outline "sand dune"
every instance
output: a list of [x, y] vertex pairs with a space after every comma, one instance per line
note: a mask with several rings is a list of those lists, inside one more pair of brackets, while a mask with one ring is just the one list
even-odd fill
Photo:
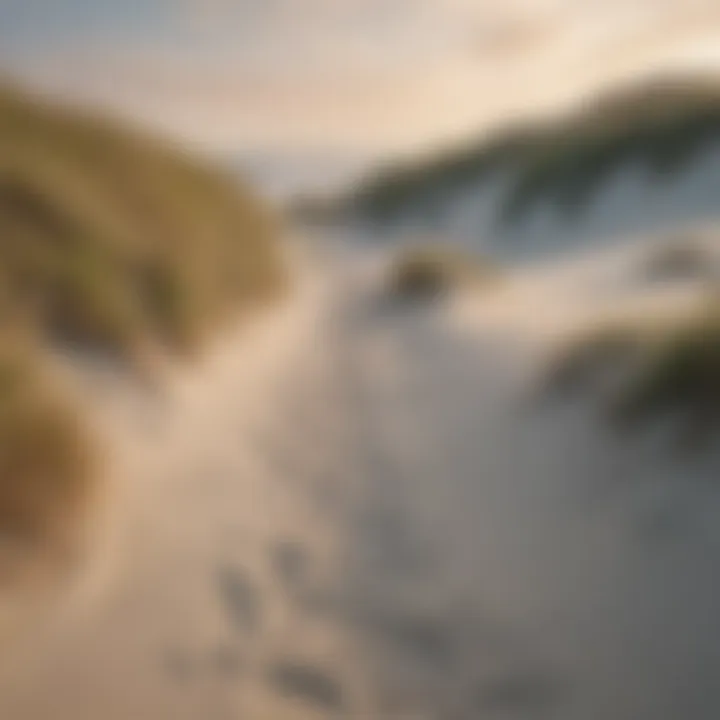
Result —
[[636, 250], [519, 271], [492, 295], [456, 297], [436, 307], [394, 309], [378, 302], [384, 253], [338, 243], [331, 251], [319, 247], [316, 268], [302, 267], [295, 296], [280, 310], [225, 338], [198, 367], [175, 368], [161, 390], [150, 393], [98, 370], [78, 376], [113, 449], [115, 494], [105, 527], [81, 577], [8, 652], [0, 669], [0, 717], [16, 720], [134, 720], [250, 718], [529, 718], [643, 720], [715, 718], [720, 708], [717, 616], [720, 588], [713, 571], [720, 547], [715, 459], [677, 459], [654, 433], [634, 439], [611, 436], [598, 420], [590, 398], [563, 407], [530, 400], [543, 360], [566, 334], [617, 311], [665, 312], [697, 301], [694, 285], [652, 284], [637, 275]]

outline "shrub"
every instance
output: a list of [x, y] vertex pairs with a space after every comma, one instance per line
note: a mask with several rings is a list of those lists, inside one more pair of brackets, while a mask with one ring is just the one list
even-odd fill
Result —
[[496, 282], [499, 277], [498, 269], [488, 263], [456, 249], [437, 246], [417, 247], [402, 251], [395, 259], [390, 268], [388, 286], [392, 295], [407, 299], [430, 299], [437, 298], [459, 287], [485, 287]]
[[624, 387], [612, 407], [612, 417], [623, 425], [645, 423], [667, 415], [678, 415], [682, 423], [683, 441], [703, 444], [720, 426], [720, 316], [714, 308], [677, 327], [670, 328], [649, 354], [640, 372], [635, 373]]
[[720, 313], [714, 305], [693, 316], [678, 322], [667, 321], [661, 325], [612, 326], [591, 332], [564, 349], [552, 363], [545, 377], [545, 389], [552, 391], [575, 391], [591, 384], [605, 373], [611, 372], [612, 382], [605, 386], [607, 419], [617, 429], [636, 428], [669, 418], [679, 422], [681, 442], [695, 446], [706, 443], [720, 427]]

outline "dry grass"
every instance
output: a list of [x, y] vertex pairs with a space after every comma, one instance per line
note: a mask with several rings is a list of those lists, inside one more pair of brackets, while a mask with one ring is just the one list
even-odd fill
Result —
[[236, 181], [193, 163], [174, 149], [100, 119], [64, 108], [49, 106], [12, 88], [0, 89], [0, 537], [31, 538], [68, 536], [98, 477], [93, 441], [70, 401], [62, 397], [44, 366], [48, 348], [71, 346], [81, 351], [101, 352], [129, 368], [149, 351], [188, 352], [200, 346], [205, 337], [239, 313], [277, 296], [284, 278], [275, 223], [267, 211]]
[[644, 424], [663, 416], [672, 415], [678, 416], [682, 422], [681, 439], [685, 444], [705, 444], [720, 427], [720, 314], [715, 307], [681, 326], [670, 328], [653, 349], [640, 372], [636, 373], [625, 386], [613, 406], [613, 418], [623, 426]]
[[108, 122], [41, 105], [9, 89], [0, 93], [0, 278], [5, 303], [34, 322], [41, 335], [125, 356], [150, 343], [176, 350], [192, 348], [211, 330], [244, 304], [258, 302], [273, 296], [282, 285], [282, 270], [276, 241], [277, 229], [268, 212], [236, 182], [194, 164], [163, 144], [119, 129]]
[[545, 380], [545, 389], [553, 393], [571, 391], [591, 387], [609, 374], [611, 380], [602, 386], [604, 405], [609, 422], [619, 430], [644, 427], [665, 419], [676, 421], [680, 430], [678, 440], [682, 447], [698, 447], [707, 444], [720, 429], [720, 308], [713, 304], [692, 317], [666, 324], [610, 326], [589, 333], [564, 349], [551, 365]]
[[87, 429], [73, 406], [47, 378], [27, 349], [19, 350], [16, 342], [11, 347], [4, 338], [0, 351], [0, 536], [5, 540], [32, 542], [43, 539], [55, 542], [66, 539], [78, 522], [97, 482], [97, 461]]
[[422, 246], [407, 249], [400, 252], [391, 265], [387, 284], [391, 295], [406, 299], [431, 299], [439, 297], [461, 287], [486, 288], [498, 282], [500, 275], [499, 270], [488, 262], [464, 252], [457, 248], [438, 246]]

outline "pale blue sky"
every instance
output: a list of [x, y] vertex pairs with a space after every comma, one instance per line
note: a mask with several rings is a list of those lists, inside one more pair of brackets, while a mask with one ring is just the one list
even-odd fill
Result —
[[212, 150], [345, 148], [355, 152], [411, 149], [473, 132], [514, 114], [551, 108], [605, 82], [689, 58], [716, 63], [720, 38], [720, 8], [713, 0], [0, 0], [0, 71], [46, 90], [111, 108]]

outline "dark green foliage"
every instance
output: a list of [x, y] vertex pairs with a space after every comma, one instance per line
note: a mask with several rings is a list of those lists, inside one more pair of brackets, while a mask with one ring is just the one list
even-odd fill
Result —
[[602, 375], [610, 373], [612, 382], [601, 387], [608, 420], [618, 430], [648, 426], [667, 418], [679, 424], [681, 444], [695, 447], [709, 441], [720, 428], [720, 315], [715, 305], [686, 320], [644, 326], [640, 324], [611, 326], [589, 333], [565, 349], [550, 366], [545, 377], [544, 390], [553, 394], [575, 392], [593, 386]]
[[542, 122], [531, 122], [508, 129], [433, 158], [389, 169], [367, 179], [350, 197], [346, 204], [362, 217], [387, 223], [407, 213], [431, 208], [464, 187], [476, 188], [499, 171], [508, 176], [509, 186], [500, 202], [498, 218], [503, 226], [519, 221], [535, 206], [545, 202], [571, 217], [583, 210], [598, 188], [619, 168], [631, 162], [645, 166], [651, 178], [659, 182], [672, 178], [695, 157], [713, 143], [720, 141], [720, 83], [716, 77], [675, 75], [644, 82], [601, 97], [570, 114]]

